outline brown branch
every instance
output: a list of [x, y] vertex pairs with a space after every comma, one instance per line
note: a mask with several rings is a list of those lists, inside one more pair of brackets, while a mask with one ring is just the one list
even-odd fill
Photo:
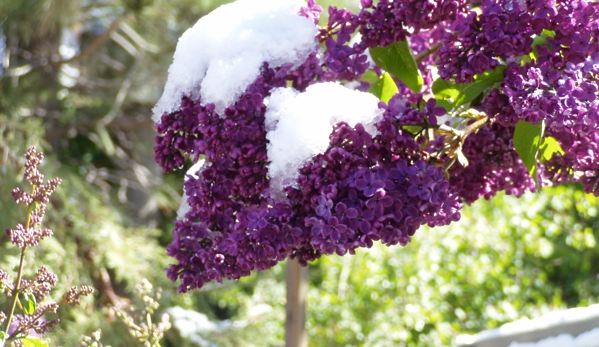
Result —
[[[6, 69], [5, 75], [15, 77], [19, 77], [27, 74], [32, 71], [37, 70], [38, 68], [50, 65], [51, 66], [57, 67], [63, 64], [78, 62], [83, 60], [93, 55], [111, 36], [119, 27], [121, 23], [121, 18], [119, 17], [113, 22], [105, 32], [98, 36], [88, 45], [84, 51], [77, 55], [65, 60], [49, 61], [44, 59], [34, 63], [29, 63], [13, 69]], [[6, 65], [3, 61], [3, 65]]]
[[129, 299], [118, 296], [114, 290], [110, 276], [107, 270], [103, 267], [99, 269], [100, 273], [98, 277], [99, 282], [100, 286], [100, 292], [106, 296], [108, 302], [113, 306], [118, 308], [127, 307]]
[[477, 131], [484, 126], [490, 122], [490, 118], [487, 116], [482, 117], [482, 118], [467, 126], [467, 128], [463, 130], [461, 135], [462, 139], [463, 143], [467, 137], [471, 134]]
[[133, 78], [134, 78], [141, 63], [144, 55], [143, 53], [137, 53], [137, 58], [135, 62], [128, 73], [119, 90], [115, 99], [113, 106], [108, 114], [104, 118], [100, 119], [98, 123], [105, 126], [112, 122], [118, 115], [131, 87]]
[[85, 50], [79, 54], [75, 56], [68, 59], [59, 61], [56, 63], [57, 65], [76, 62], [83, 60], [93, 55], [97, 49], [98, 49], [110, 38], [111, 34], [117, 30], [120, 25], [121, 21], [121, 17], [117, 17], [104, 33], [98, 36], [87, 46]]
[[[52, 141], [67, 136], [72, 136], [68, 134], [74, 131], [76, 134], [81, 133], [86, 133], [95, 128], [98, 124], [99, 120], [90, 120], [73, 124], [72, 126], [62, 127], [57, 127], [46, 133], [46, 139], [51, 142]], [[140, 117], [117, 117], [107, 125], [107, 128], [125, 131], [137, 130], [143, 127], [152, 127], [154, 123], [149, 117], [144, 118]]]

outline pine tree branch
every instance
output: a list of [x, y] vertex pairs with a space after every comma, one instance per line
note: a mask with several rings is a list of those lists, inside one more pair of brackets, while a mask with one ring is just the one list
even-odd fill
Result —
[[88, 45], [84, 51], [77, 55], [68, 59], [60, 61], [56, 63], [58, 65], [77, 62], [85, 59], [91, 56], [110, 38], [112, 33], [116, 31], [119, 27], [121, 23], [121, 17], [117, 17], [104, 33], [98, 36]]
[[106, 116], [99, 120], [99, 124], [105, 126], [112, 122], [118, 115], [131, 87], [133, 79], [135, 76], [144, 56], [143, 52], [138, 52], [136, 60], [132, 67], [131, 67], [116, 96], [113, 106], [110, 111]]

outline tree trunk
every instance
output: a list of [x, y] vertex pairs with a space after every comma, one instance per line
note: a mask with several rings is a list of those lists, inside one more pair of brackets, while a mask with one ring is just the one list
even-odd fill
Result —
[[307, 267], [303, 267], [295, 260], [290, 259], [287, 261], [286, 274], [287, 297], [286, 310], [286, 347], [307, 347], [308, 343], [307, 332], [305, 327], [306, 315], [306, 301], [308, 285], [307, 271]]

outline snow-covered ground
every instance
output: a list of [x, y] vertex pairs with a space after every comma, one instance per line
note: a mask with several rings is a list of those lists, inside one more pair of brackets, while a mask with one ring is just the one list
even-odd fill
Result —
[[497, 329], [484, 331], [475, 335], [461, 335], [456, 338], [456, 344], [460, 346], [487, 347], [485, 346], [502, 347], [599, 347], [599, 304], [591, 306], [553, 312], [535, 319], [524, 319], [506, 324]]
[[562, 334], [556, 337], [552, 337], [531, 343], [520, 343], [514, 342], [508, 346], [511, 347], [595, 347], [599, 346], [599, 327], [586, 332], [574, 337], [568, 334]]

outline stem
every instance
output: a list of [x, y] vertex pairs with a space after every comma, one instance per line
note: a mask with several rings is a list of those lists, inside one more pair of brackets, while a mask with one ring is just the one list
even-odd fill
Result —
[[463, 141], [470, 135], [478, 130], [490, 122], [490, 118], [486, 115], [469, 125], [463, 130], [459, 130], [444, 124], [432, 125], [427, 122], [418, 123], [413, 125], [415, 126], [421, 127], [424, 129], [437, 129], [444, 132], [449, 133], [459, 138]]
[[12, 301], [10, 310], [5, 327], [5, 332], [9, 333], [8, 332], [15, 310], [17, 301], [18, 301], [18, 296], [20, 293], [22, 276], [24, 264], [24, 258], [26, 249], [26, 245], [22, 249], [21, 253], [18, 273], [17, 277], [17, 281], [14, 288], [13, 293]]
[[[5, 331], [7, 334], [13, 317], [18, 299], [18, 295], [20, 294], [21, 284], [23, 272], [24, 262], [25, 253], [28, 245], [24, 245], [21, 250], [19, 265], [15, 286], [13, 290], [12, 297], [12, 301], [9, 313], [5, 327]], [[35, 205], [35, 202], [33, 202], [28, 206], [27, 215], [25, 230], [27, 230], [30, 228], [31, 216], [33, 209]], [[35, 192], [36, 186], [33, 184], [32, 191], [32, 196]], [[14, 333], [18, 332], [17, 328]]]
[[442, 46], [442, 42], [438, 42], [436, 43], [425, 50], [418, 54], [415, 58], [416, 63], [420, 63], [421, 62], [429, 56], [437, 51]]
[[452, 127], [448, 126], [444, 124], [441, 124], [436, 127], [436, 128], [440, 130], [445, 132], [450, 133], [456, 136], [462, 136], [462, 133], [458, 130]]
[[93, 55], [104, 43], [110, 39], [111, 34], [116, 31], [119, 27], [123, 18], [117, 17], [105, 31], [94, 39], [87, 47], [84, 51], [77, 55], [69, 59], [60, 61], [55, 64], [65, 64], [77, 62], [85, 59]]
[[148, 326], [148, 341], [152, 342], [152, 323], [151, 316], [149, 312], [147, 312], [146, 315], [146, 319]]
[[464, 130], [461, 135], [464, 141], [469, 135], [478, 130], [488, 123], [489, 123], [490, 119], [488, 116], [484, 116], [484, 117], [478, 120], [471, 124], [465, 129]]

